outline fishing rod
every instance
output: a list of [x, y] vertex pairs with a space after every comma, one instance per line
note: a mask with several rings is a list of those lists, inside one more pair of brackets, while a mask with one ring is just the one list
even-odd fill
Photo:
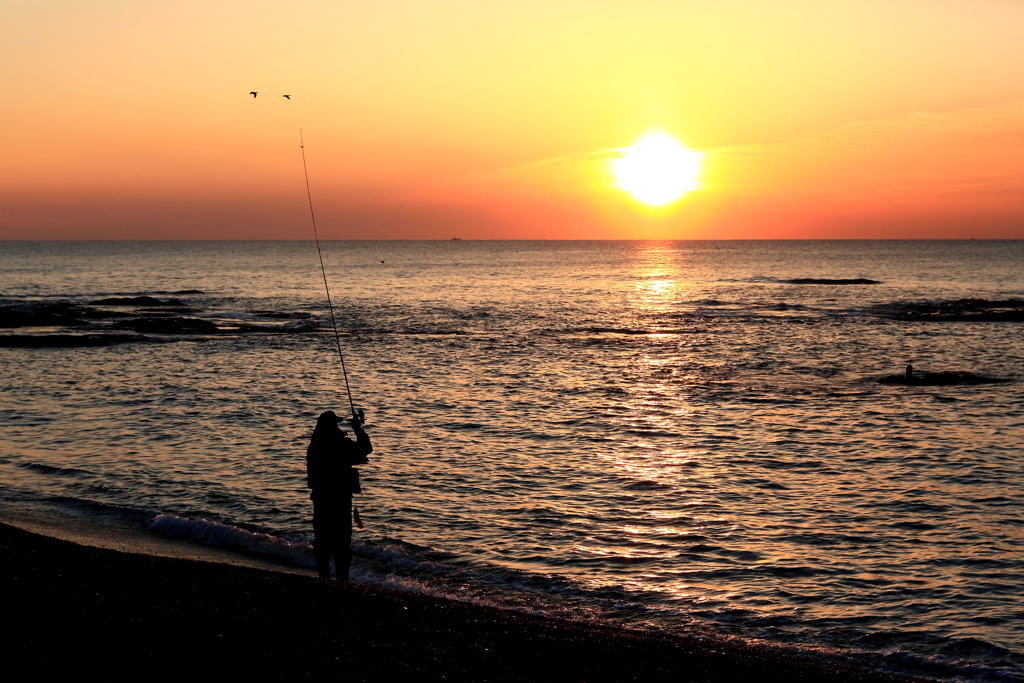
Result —
[[334, 312], [320, 244], [317, 231], [311, 195], [306, 162], [302, 130], [300, 127], [300, 148], [302, 155], [303, 167], [312, 224], [328, 302], [339, 358], [341, 365], [347, 394], [353, 418], [361, 423], [365, 423], [365, 417], [362, 410], [356, 411], [353, 400], [342, 350], [338, 328]]

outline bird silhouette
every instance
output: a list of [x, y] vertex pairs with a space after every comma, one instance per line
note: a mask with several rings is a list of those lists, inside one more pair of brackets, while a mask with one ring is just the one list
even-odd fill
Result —
[[248, 94], [251, 94], [254, 98], [255, 99], [258, 93], [256, 92], [258, 91], [252, 91]]
[[290, 95], [285, 95], [281, 96], [283, 97], [290, 100]]

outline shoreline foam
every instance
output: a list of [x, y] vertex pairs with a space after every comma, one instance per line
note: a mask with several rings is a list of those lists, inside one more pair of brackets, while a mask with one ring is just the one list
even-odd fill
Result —
[[30, 533], [91, 548], [164, 558], [217, 563], [313, 577], [316, 572], [305, 568], [198, 542], [189, 538], [159, 533], [110, 518], [102, 520], [94, 515], [88, 517], [53, 508], [0, 501], [0, 524], [6, 524]]

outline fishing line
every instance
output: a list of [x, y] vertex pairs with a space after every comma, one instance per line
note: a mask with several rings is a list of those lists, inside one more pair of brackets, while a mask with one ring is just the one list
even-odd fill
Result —
[[340, 336], [334, 312], [320, 244], [318, 236], [312, 202], [304, 149], [304, 141], [300, 127], [300, 148], [302, 152], [303, 167], [312, 224], [324, 283], [339, 357], [343, 374], [347, 395], [349, 400], [353, 418], [356, 419], [361, 418], [357, 414], [353, 401], [340, 341]]

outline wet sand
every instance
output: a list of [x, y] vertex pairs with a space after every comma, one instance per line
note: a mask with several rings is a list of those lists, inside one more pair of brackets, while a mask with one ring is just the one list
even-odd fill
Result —
[[251, 676], [258, 680], [327, 677], [358, 681], [395, 679], [485, 681], [613, 681], [910, 681], [914, 679], [801, 660], [748, 647], [621, 630], [533, 616], [370, 586], [322, 582], [300, 575], [207, 562], [135, 554], [79, 545], [0, 524], [0, 577], [7, 591], [0, 612], [9, 667], [21, 661], [37, 676], [112, 680], [182, 677]]

